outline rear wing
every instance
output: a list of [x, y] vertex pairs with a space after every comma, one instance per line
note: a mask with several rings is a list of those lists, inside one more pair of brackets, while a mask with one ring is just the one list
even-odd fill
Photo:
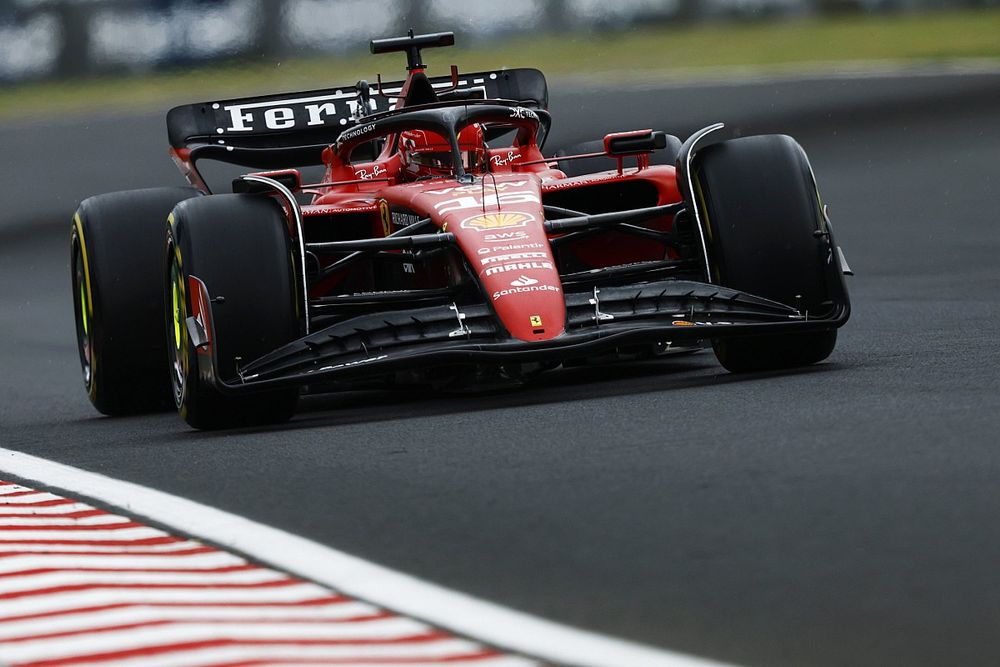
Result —
[[[173, 150], [189, 154], [187, 160], [208, 158], [254, 168], [270, 169], [321, 164], [322, 150], [335, 142], [340, 133], [358, 124], [358, 108], [362, 103], [358, 88], [353, 86], [186, 105], [173, 108], [167, 114], [168, 137]], [[460, 75], [455, 93], [482, 99], [515, 100], [526, 106], [547, 109], [548, 93], [544, 75], [537, 69], [522, 68]], [[387, 111], [403, 86], [403, 81], [381, 85], [382, 94], [372, 91], [368, 113]], [[451, 93], [454, 85], [451, 75], [428, 78], [433, 88], [446, 96]]]

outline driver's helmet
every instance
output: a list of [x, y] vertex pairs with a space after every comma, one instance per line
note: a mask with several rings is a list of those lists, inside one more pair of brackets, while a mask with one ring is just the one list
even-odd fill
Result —
[[[443, 136], [434, 132], [425, 130], [407, 130], [400, 133], [400, 154], [402, 164], [405, 170], [416, 177], [431, 175], [450, 175], [453, 171], [451, 148], [447, 139]], [[471, 124], [461, 130], [457, 138], [464, 169], [473, 172], [480, 170], [485, 160], [485, 143], [482, 127], [478, 124]]]

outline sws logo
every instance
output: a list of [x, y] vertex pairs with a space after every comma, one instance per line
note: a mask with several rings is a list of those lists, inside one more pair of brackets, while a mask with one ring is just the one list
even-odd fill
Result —
[[[512, 232], [502, 232], [486, 234], [483, 238], [486, 243], [500, 243], [514, 241], [521, 241], [530, 240], [530, 235], [521, 231], [516, 231]], [[537, 245], [541, 248], [541, 244]]]
[[474, 216], [465, 220], [461, 223], [461, 227], [465, 229], [475, 229], [479, 231], [489, 231], [498, 229], [524, 227], [527, 223], [536, 220], [532, 215], [516, 212], [508, 213], [491, 213]]

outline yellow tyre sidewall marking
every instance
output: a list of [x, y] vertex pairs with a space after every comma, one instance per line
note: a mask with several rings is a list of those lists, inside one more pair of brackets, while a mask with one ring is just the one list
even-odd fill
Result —
[[[714, 238], [702, 186], [696, 175], [692, 180], [695, 188], [695, 194], [703, 223], [704, 230], [707, 237], [707, 241], [709, 245], [714, 244]], [[713, 263], [707, 268], [713, 276], [716, 283], [721, 282], [721, 278], [717, 264]]]
[[[85, 285], [81, 287], [81, 297], [86, 295], [86, 305], [81, 304], [81, 312], [84, 319], [85, 331], [90, 339], [89, 322], [94, 320], [94, 303], [89, 264], [89, 256], [79, 209], [73, 216], [74, 227], [83, 262], [84, 281]], [[90, 340], [89, 360], [90, 366], [88, 393], [93, 401], [97, 394], [97, 378], [98, 354], [93, 339]]]
[[174, 309], [173, 314], [175, 333], [175, 353], [176, 361], [179, 365], [181, 376], [176, 379], [179, 383], [180, 395], [175, 395], [175, 401], [178, 405], [180, 415], [186, 418], [187, 410], [187, 402], [185, 398], [189, 390], [187, 378], [190, 362], [188, 351], [187, 329], [182, 323], [188, 311], [186, 284], [184, 277], [182, 258], [175, 231], [175, 222], [173, 212], [167, 218], [170, 231], [171, 244], [173, 248], [172, 267], [170, 272], [171, 288]]
[[178, 352], [181, 348], [181, 339], [179, 309], [179, 288], [176, 277], [171, 282], [173, 324], [175, 348]]
[[87, 312], [85, 316], [85, 321], [93, 320], [93, 296], [90, 275], [88, 254], [79, 211], [74, 214], [74, 224], [78, 241], [80, 245], [84, 268], [84, 274], [86, 294], [87, 298], [86, 303]]
[[87, 301], [86, 296], [86, 288], [84, 284], [79, 285], [79, 295], [81, 303], [81, 312], [83, 323], [84, 334], [89, 337], [89, 323], [90, 319], [88, 314], [86, 305]]

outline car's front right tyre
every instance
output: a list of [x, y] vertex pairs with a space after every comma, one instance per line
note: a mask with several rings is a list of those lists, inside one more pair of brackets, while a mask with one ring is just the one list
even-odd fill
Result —
[[[166, 242], [164, 313], [172, 393], [179, 412], [188, 424], [201, 430], [280, 423], [292, 418], [298, 397], [298, 388], [285, 388], [249, 393], [231, 393], [220, 389], [208, 375], [200, 372], [199, 356], [211, 351], [215, 359], [215, 374], [222, 382], [238, 383], [240, 367], [299, 337], [300, 323], [291, 244], [283, 211], [274, 199], [258, 195], [213, 195], [178, 204], [168, 219]], [[192, 277], [204, 283], [211, 299], [212, 349], [197, 348], [186, 323], [193, 316]]]

